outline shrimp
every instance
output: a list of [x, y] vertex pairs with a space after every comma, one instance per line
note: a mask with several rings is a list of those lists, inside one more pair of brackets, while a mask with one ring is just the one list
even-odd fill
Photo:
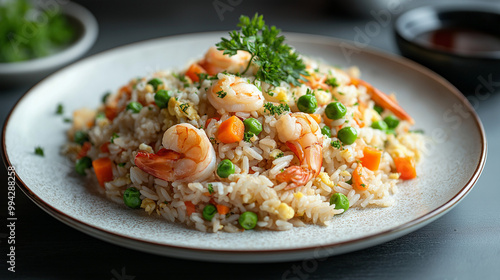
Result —
[[403, 120], [407, 120], [411, 124], [415, 123], [414, 122], [413, 118], [395, 101], [387, 95], [374, 87], [370, 84], [362, 80], [355, 78], [351, 78], [351, 84], [357, 87], [360, 85], [364, 86], [367, 90], [367, 92], [375, 102], [384, 108], [390, 110], [394, 115]]
[[219, 80], [211, 87], [207, 93], [208, 100], [218, 111], [233, 112], [249, 112], [256, 111], [263, 107], [264, 103], [264, 98], [261, 91], [254, 85], [249, 83], [245, 79], [231, 75], [219, 74]]
[[243, 51], [238, 51], [235, 55], [231, 56], [223, 54], [223, 51], [217, 50], [217, 47], [211, 47], [207, 52], [203, 60], [198, 64], [206, 70], [208, 74], [212, 76], [224, 71], [227, 71], [231, 73], [240, 73], [245, 70], [249, 62], [251, 57], [250, 53]]
[[163, 136], [162, 143], [165, 149], [162, 149], [155, 154], [142, 152], [138, 153], [135, 158], [135, 164], [143, 171], [165, 181], [193, 182], [198, 181], [202, 181], [212, 175], [216, 167], [216, 158], [215, 151], [204, 131], [186, 123], [182, 123], [173, 126], [166, 130]]
[[319, 174], [322, 164], [322, 156], [323, 138], [318, 124], [312, 117], [304, 113], [292, 113], [290, 114], [281, 116], [277, 122], [276, 127], [280, 141], [284, 142], [297, 157], [301, 166], [292, 166], [288, 167], [282, 172], [276, 176], [277, 182], [288, 182], [286, 189], [292, 189], [304, 185], [310, 180]]

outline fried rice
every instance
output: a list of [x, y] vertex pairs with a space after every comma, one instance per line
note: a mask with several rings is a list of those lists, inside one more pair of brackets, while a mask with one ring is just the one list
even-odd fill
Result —
[[[202, 69], [209, 70], [207, 74], [194, 76], [188, 71], [162, 71], [132, 80], [107, 98], [98, 109], [83, 108], [74, 112], [72, 126], [68, 133], [68, 142], [63, 152], [75, 162], [86, 156], [92, 160], [109, 159], [111, 176], [103, 181], [95, 167], [84, 170], [86, 175], [104, 195], [114, 202], [125, 205], [124, 194], [127, 189], [134, 188], [140, 192], [140, 209], [152, 215], [160, 216], [173, 223], [180, 223], [203, 232], [238, 232], [244, 230], [238, 220], [243, 212], [254, 212], [258, 218], [256, 230], [288, 230], [310, 224], [327, 225], [348, 209], [374, 207], [389, 207], [395, 203], [394, 196], [402, 179], [395, 159], [408, 158], [414, 163], [421, 160], [422, 135], [410, 131], [411, 120], [400, 119], [398, 126], [391, 130], [377, 128], [374, 124], [393, 114], [393, 108], [385, 108], [381, 113], [373, 97], [373, 89], [368, 83], [352, 83], [360, 77], [360, 71], [355, 67], [340, 69], [306, 57], [301, 57], [308, 73], [307, 81], [297, 86], [283, 81], [277, 87], [255, 79], [255, 65], [244, 75], [240, 75], [242, 65], [233, 57], [229, 58], [213, 48], [197, 64]], [[165, 149], [164, 136], [169, 129], [180, 124], [191, 124], [192, 128], [215, 151], [215, 159], [205, 167], [203, 150], [194, 165], [181, 165], [179, 160], [187, 158], [182, 149], [172, 152], [172, 145], [181, 147], [182, 143], [168, 143], [171, 149]], [[219, 140], [222, 123], [234, 116], [241, 120], [255, 118], [262, 126], [262, 131], [257, 134], [245, 134], [245, 138], [231, 143]], [[283, 141], [284, 135], [294, 131], [300, 119], [311, 121], [309, 136], [313, 137], [315, 150], [308, 150], [296, 135], [291, 140]], [[241, 102], [231, 86], [239, 80], [247, 88], [251, 86], [258, 99], [242, 104], [237, 111], [228, 110], [232, 102]], [[169, 167], [151, 171], [154, 165], [145, 166], [138, 158], [144, 155], [146, 161], [156, 156], [160, 157], [169, 151], [177, 156], [164, 162]], [[297, 104], [299, 97], [313, 95], [318, 105], [312, 114], [301, 113]], [[346, 114], [338, 119], [329, 119], [324, 110], [331, 102], [339, 102], [346, 107]], [[380, 162], [376, 169], [364, 167], [366, 147], [376, 149]], [[358, 136], [352, 144], [343, 143], [337, 133], [344, 127], [352, 127]], [[226, 158], [234, 165], [234, 173], [225, 178], [218, 176], [217, 167]], [[283, 179], [292, 166], [307, 175], [304, 182]], [[338, 192], [348, 198], [348, 206], [343, 208], [330, 202], [330, 198]], [[161, 90], [168, 91], [168, 102], [159, 106], [155, 96]], [[219, 210], [208, 220], [202, 212], [209, 203]], [[84, 142], [75, 143], [76, 132], [88, 135]], [[136, 111], [127, 107], [132, 101], [142, 104]], [[209, 63], [220, 67], [211, 71]], [[218, 85], [227, 96], [222, 97]], [[189, 175], [174, 175], [181, 171]], [[300, 152], [289, 143], [298, 145]]]

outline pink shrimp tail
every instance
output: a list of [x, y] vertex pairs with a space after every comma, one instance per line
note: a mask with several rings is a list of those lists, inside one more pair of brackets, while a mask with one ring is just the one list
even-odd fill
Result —
[[281, 183], [286, 182], [289, 184], [285, 188], [285, 190], [288, 190], [305, 185], [312, 177], [315, 174], [309, 169], [304, 167], [296, 166], [290, 166], [282, 172], [276, 176], [277, 181]]
[[174, 162], [182, 157], [182, 155], [172, 150], [164, 149], [164, 148], [155, 153], [138, 152], [136, 156], [134, 161], [137, 167], [143, 171], [157, 178], [167, 181], [173, 181], [172, 173]]

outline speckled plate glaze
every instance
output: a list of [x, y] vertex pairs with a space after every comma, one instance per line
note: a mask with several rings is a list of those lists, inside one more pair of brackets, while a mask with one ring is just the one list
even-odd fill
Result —
[[[470, 191], [480, 175], [486, 159], [486, 140], [481, 122], [465, 98], [446, 81], [423, 67], [402, 58], [365, 48], [359, 48], [347, 42], [325, 37], [287, 33], [288, 42], [305, 55], [322, 59], [330, 64], [346, 66], [357, 65], [362, 71], [362, 77], [385, 92], [396, 92], [400, 103], [416, 119], [416, 128], [424, 129], [429, 140], [424, 161], [418, 167], [418, 178], [401, 184], [396, 197], [397, 203], [390, 208], [352, 209], [341, 215], [334, 217], [330, 226], [308, 226], [284, 232], [255, 230], [234, 234], [221, 232], [216, 234], [203, 233], [148, 215], [143, 211], [135, 211], [114, 203], [99, 195], [95, 187], [75, 174], [72, 163], [60, 154], [61, 147], [66, 140], [65, 133], [69, 125], [63, 122], [63, 117], [55, 114], [56, 103], [64, 103], [65, 115], [80, 107], [96, 108], [104, 91], [117, 89], [131, 78], [151, 73], [156, 70], [174, 68], [181, 69], [187, 66], [189, 61], [202, 56], [208, 47], [217, 42], [225, 33], [202, 33], [163, 38], [132, 44], [89, 57], [59, 71], [33, 87], [17, 104], [7, 119], [3, 132], [5, 164], [15, 167], [20, 188], [40, 207], [57, 219], [85, 233], [118, 245], [162, 255], [190, 259], [235, 262], [272, 262], [318, 258], [361, 249], [394, 239], [417, 229], [440, 217], [454, 206]], [[45, 157], [37, 156], [33, 153], [35, 145], [45, 147]]]

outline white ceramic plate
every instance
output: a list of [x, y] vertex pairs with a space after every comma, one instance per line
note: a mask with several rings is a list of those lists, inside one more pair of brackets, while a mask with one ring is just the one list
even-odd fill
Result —
[[[368, 49], [359, 49], [346, 42], [324, 37], [299, 34], [287, 34], [288, 42], [305, 55], [322, 58], [333, 65], [358, 65], [362, 71], [362, 77], [385, 92], [396, 92], [400, 103], [416, 119], [416, 127], [424, 129], [431, 140], [424, 161], [418, 168], [418, 178], [401, 184], [394, 207], [357, 210], [351, 209], [342, 215], [334, 217], [331, 227], [309, 226], [284, 232], [255, 230], [234, 234], [220, 232], [216, 234], [203, 233], [150, 216], [141, 211], [135, 211], [114, 203], [99, 195], [91, 185], [73, 172], [73, 165], [59, 153], [66, 139], [65, 132], [69, 126], [55, 112], [57, 102], [64, 104], [66, 114], [80, 107], [97, 107], [104, 91], [115, 90], [131, 78], [151, 73], [155, 70], [173, 68], [182, 69], [194, 58], [198, 58], [225, 33], [204, 33], [163, 38], [125, 46], [90, 57], [59, 71], [32, 88], [18, 103], [9, 116], [3, 131], [5, 161], [16, 169], [20, 187], [35, 203], [54, 217], [75, 228], [95, 237], [123, 246], [162, 255], [191, 259], [238, 262], [262, 262], [296, 260], [338, 254], [364, 248], [394, 239], [415, 230], [436, 219], [457, 204], [471, 189], [482, 171], [486, 157], [486, 140], [481, 123], [466, 99], [446, 81], [420, 66], [407, 60]], [[35, 145], [45, 148], [45, 158], [34, 155]]]

